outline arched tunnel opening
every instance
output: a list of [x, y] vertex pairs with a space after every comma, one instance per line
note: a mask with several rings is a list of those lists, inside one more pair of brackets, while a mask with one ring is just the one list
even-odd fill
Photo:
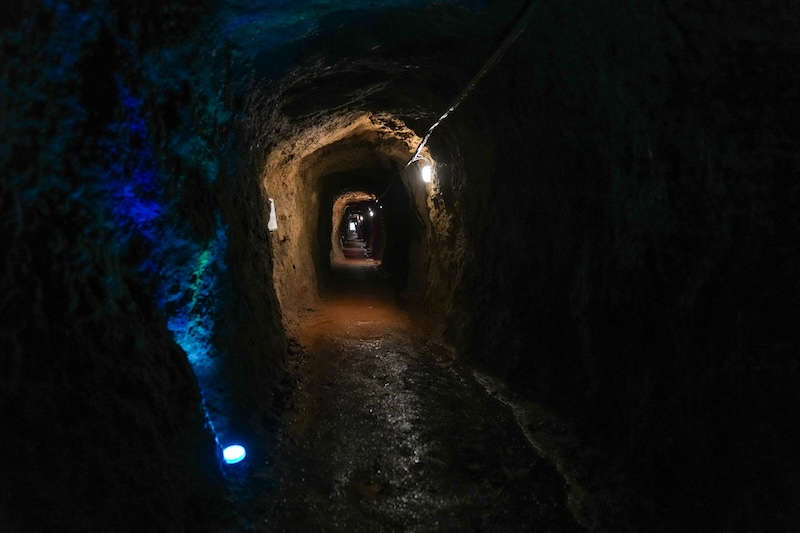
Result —
[[439, 193], [435, 182], [421, 180], [420, 165], [406, 166], [420, 138], [398, 119], [387, 114], [361, 113], [327, 119], [325, 124], [300, 133], [297, 137], [275, 147], [267, 158], [262, 178], [275, 208], [277, 227], [270, 235], [274, 265], [273, 280], [284, 320], [291, 329], [299, 314], [314, 307], [320, 296], [358, 280], [384, 286], [398, 298], [424, 302], [433, 288], [428, 277], [435, 274], [437, 255], [430, 252], [440, 237], [442, 209], [434, 204]]
[[[334, 206], [332, 217], [332, 230], [330, 246], [330, 266], [341, 268], [353, 267], [365, 262], [380, 266], [382, 262], [383, 245], [385, 238], [385, 227], [380, 205], [373, 198], [369, 198], [356, 202], [344, 202], [338, 211]], [[341, 194], [336, 202], [344, 199]]]
[[325, 204], [322, 205], [319, 246], [322, 257], [328, 257], [328, 261], [318, 273], [323, 282], [323, 288], [336, 282], [336, 273], [341, 278], [347, 279], [360, 269], [380, 277], [399, 295], [410, 288], [423, 286], [419, 269], [411, 270], [411, 261], [420, 261], [420, 256], [416, 253], [412, 259], [412, 246], [419, 250], [422, 245], [424, 234], [424, 224], [409, 195], [398, 169], [367, 168], [331, 176], [324, 190], [337, 192], [324, 195], [330, 206], [330, 217], [326, 216]]
[[784, 3], [515, 0], [258, 0], [131, 2], [26, 2], [0, 19], [2, 137], [0, 203], [4, 256], [0, 277], [0, 452], [0, 531], [551, 531], [555, 532], [796, 531], [800, 528], [800, 474], [792, 408], [800, 404], [800, 338], [793, 322], [800, 307], [796, 128], [800, 16]]

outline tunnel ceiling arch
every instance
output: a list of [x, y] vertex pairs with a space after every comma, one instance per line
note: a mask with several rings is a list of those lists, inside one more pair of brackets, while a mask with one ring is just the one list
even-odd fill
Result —
[[[440, 209], [433, 200], [438, 193], [435, 184], [422, 184], [414, 168], [405, 169], [405, 164], [421, 139], [399, 119], [387, 113], [350, 112], [332, 116], [323, 122], [311, 118], [292, 127], [294, 134], [274, 147], [266, 158], [261, 180], [265, 194], [274, 199], [279, 229], [272, 234], [274, 267], [273, 278], [275, 289], [285, 316], [313, 305], [318, 293], [318, 264], [329, 258], [313, 257], [320, 216], [331, 216], [321, 204], [320, 192], [325, 176], [362, 169], [380, 170], [396, 175], [399, 185], [406, 188], [427, 229], [423, 245], [430, 239], [436, 219], [441, 220]], [[435, 164], [435, 158], [427, 149], [424, 154]], [[371, 179], [368, 171], [364, 176], [366, 186]]]
[[[340, 3], [337, 10], [324, 1], [319, 9], [306, 9], [310, 4], [283, 5], [269, 16], [293, 13], [303, 23], [282, 27], [283, 37], [267, 42], [251, 31], [270, 6], [259, 5], [226, 21], [235, 50], [234, 68], [246, 70], [247, 88], [245, 140], [259, 170], [263, 197], [274, 197], [279, 229], [271, 234], [274, 289], [285, 313], [312, 305], [319, 286], [314, 265], [321, 262], [320, 254], [308, 259], [309, 246], [317, 229], [319, 206], [318, 181], [326, 175], [369, 167], [396, 169], [413, 203], [415, 216], [423, 228], [421, 241], [412, 248], [414, 290], [439, 313], [448, 309], [459, 278], [458, 262], [465, 248], [463, 230], [447, 197], [465, 181], [456, 136], [442, 129], [422, 153], [436, 168], [434, 183], [420, 186], [417, 166], [402, 170], [419, 144], [421, 135], [468, 80], [475, 68], [475, 59], [489, 56], [495, 43], [484, 38], [487, 34], [500, 35], [524, 2], [520, 0], [489, 8], [484, 1]], [[455, 253], [441, 252], [454, 246]]]

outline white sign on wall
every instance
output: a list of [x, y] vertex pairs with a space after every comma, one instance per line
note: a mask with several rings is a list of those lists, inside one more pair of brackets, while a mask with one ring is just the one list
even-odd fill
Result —
[[268, 223], [268, 231], [274, 231], [278, 229], [274, 200], [271, 198], [269, 198], [270, 209], [270, 213]]

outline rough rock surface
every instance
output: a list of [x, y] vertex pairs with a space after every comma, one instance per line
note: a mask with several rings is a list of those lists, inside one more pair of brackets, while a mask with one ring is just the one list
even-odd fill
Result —
[[[178, 266], [160, 254], [176, 251], [172, 243], [155, 240], [159, 215], [180, 205], [183, 191], [176, 178], [161, 196], [158, 169], [183, 165], [196, 181], [200, 199], [207, 188], [201, 175], [208, 160], [179, 153], [177, 149], [156, 151], [153, 138], [167, 139], [170, 134], [187, 135], [202, 147], [202, 113], [184, 121], [174, 110], [191, 102], [174, 87], [181, 81], [158, 79], [158, 70], [170, 61], [148, 63], [154, 50], [171, 50], [178, 58], [202, 18], [202, 6], [149, 11], [132, 6], [111, 7], [100, 1], [89, 10], [56, 2], [26, 3], [2, 19], [3, 106], [0, 197], [3, 258], [0, 282], [0, 418], [2, 422], [0, 490], [0, 529], [4, 531], [75, 531], [216, 530], [228, 520], [214, 444], [201, 404], [201, 395], [185, 353], [176, 344], [156, 295], [160, 278], [147, 269], [157, 263], [166, 271]], [[177, 229], [193, 236], [213, 225], [213, 214]], [[173, 118], [169, 126], [156, 119]]]

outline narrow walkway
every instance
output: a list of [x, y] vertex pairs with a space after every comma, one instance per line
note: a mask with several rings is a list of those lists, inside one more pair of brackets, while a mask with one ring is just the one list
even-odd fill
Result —
[[563, 532], [579, 531], [566, 510], [564, 483], [553, 468], [533, 452], [508, 410], [491, 397], [463, 371], [429, 345], [421, 328], [372, 281], [369, 268], [360, 268], [361, 280], [352, 290], [333, 293], [302, 322], [298, 337], [306, 352], [296, 369], [301, 388], [280, 432], [274, 458], [279, 483], [263, 527], [271, 531], [313, 532], [318, 531], [365, 532], [395, 531], [512, 532], [516, 531]]
[[372, 258], [372, 250], [366, 241], [362, 238], [354, 236], [352, 238], [342, 239], [342, 247], [345, 258], [352, 259], [357, 259]]

